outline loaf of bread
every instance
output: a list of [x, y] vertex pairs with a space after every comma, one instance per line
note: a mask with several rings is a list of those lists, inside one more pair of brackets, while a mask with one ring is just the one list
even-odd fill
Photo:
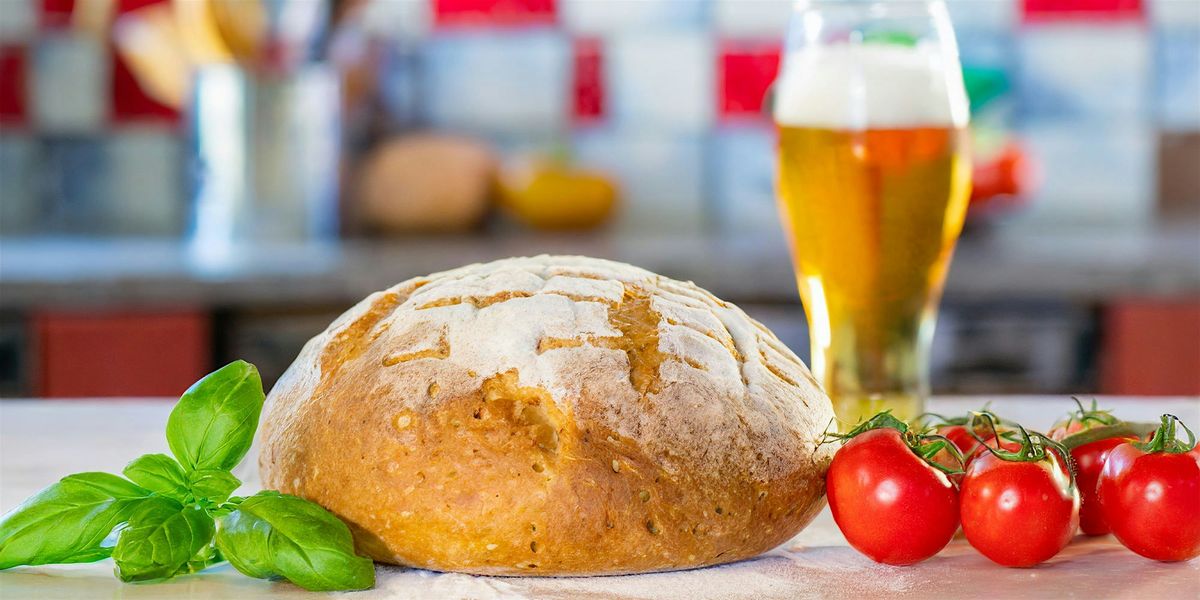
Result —
[[413, 279], [367, 297], [311, 341], [270, 393], [262, 422], [260, 467], [264, 485], [320, 503], [350, 524], [360, 550], [379, 561], [443, 571], [508, 575], [574, 575], [632, 573], [713, 565], [751, 557], [783, 543], [805, 526], [824, 505], [824, 476], [832, 451], [819, 443], [833, 416], [831, 404], [801, 361], [768, 330], [735, 307], [698, 287], [620, 263], [581, 257], [543, 256], [502, 260]]

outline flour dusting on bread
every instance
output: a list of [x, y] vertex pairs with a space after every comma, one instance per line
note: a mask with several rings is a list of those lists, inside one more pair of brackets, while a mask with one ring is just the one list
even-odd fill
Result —
[[[790, 458], [780, 453], [788, 449], [767, 439], [752, 441], [728, 419], [729, 411], [711, 409], [726, 402], [737, 407], [743, 418], [755, 418], [768, 411], [786, 412], [792, 420], [807, 420], [806, 411], [796, 410], [794, 398], [806, 399], [815, 383], [804, 365], [769, 332], [736, 308], [688, 282], [678, 282], [626, 264], [581, 257], [538, 256], [477, 264], [400, 283], [386, 292], [406, 298], [374, 325], [375, 351], [385, 367], [402, 367], [410, 373], [402, 378], [419, 388], [434, 380], [447, 394], [462, 393], [464, 387], [480, 388], [486, 379], [515, 370], [520, 386], [545, 390], [561, 411], [573, 413], [585, 384], [604, 389], [610, 401], [609, 410], [599, 416], [623, 436], [662, 447], [664, 460], [686, 448], [718, 457], [723, 446], [758, 443], [764, 460], [743, 466], [753, 471], [784, 465]], [[640, 297], [650, 300], [639, 317], [650, 321], [659, 358], [653, 365], [638, 364], [639, 349], [627, 350], [613, 316]], [[471, 375], [446, 385], [438, 378], [444, 367], [438, 361], [470, 366]], [[436, 399], [415, 389], [406, 392], [414, 410], [436, 410]], [[648, 418], [634, 406], [660, 401], [675, 403]], [[637, 367], [657, 381], [638, 388]], [[607, 364], [625, 362], [620, 370], [587, 368], [593, 364]], [[363, 301], [368, 307], [380, 301], [375, 297]], [[326, 335], [337, 336], [341, 329], [335, 326]], [[812, 383], [800, 390], [797, 381]]]

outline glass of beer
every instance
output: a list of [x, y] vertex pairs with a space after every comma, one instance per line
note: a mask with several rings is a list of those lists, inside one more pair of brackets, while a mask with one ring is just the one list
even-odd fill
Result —
[[812, 370], [832, 400], [843, 428], [886, 408], [902, 419], [912, 419], [922, 412], [929, 388], [929, 354], [942, 288], [969, 198], [971, 170], [967, 144], [968, 107], [956, 45], [945, 5], [939, 1], [800, 1], [796, 6], [775, 91], [774, 118], [778, 127], [778, 189], [780, 210], [810, 331]]

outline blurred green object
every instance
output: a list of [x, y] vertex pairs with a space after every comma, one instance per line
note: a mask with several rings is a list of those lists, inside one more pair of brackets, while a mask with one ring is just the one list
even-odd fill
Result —
[[883, 31], [868, 31], [863, 34], [863, 43], [870, 44], [874, 44], [897, 45], [907, 47], [915, 47], [919, 39], [912, 34], [905, 31], [885, 30]]
[[991, 102], [1008, 92], [1010, 85], [1008, 74], [1004, 69], [992, 67], [977, 67], [963, 66], [963, 73], [964, 83], [969, 100], [971, 113], [976, 113]]

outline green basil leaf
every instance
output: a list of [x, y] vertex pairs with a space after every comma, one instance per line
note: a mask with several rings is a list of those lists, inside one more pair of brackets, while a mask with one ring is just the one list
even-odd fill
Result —
[[237, 496], [232, 496], [226, 500], [226, 501], [215, 506], [210, 506], [208, 509], [209, 514], [216, 518], [222, 517], [234, 511], [245, 499], [245, 498]]
[[116, 574], [122, 581], [141, 581], [168, 578], [179, 572], [212, 540], [215, 528], [213, 519], [198, 507], [184, 505], [174, 499], [158, 496], [143, 501], [129, 519], [129, 526], [121, 531], [112, 554], [116, 567]]
[[186, 574], [199, 572], [211, 566], [224, 562], [224, 558], [216, 547], [215, 541], [211, 541], [200, 549], [198, 553], [176, 572], [176, 574]]
[[48, 487], [29, 499], [5, 516], [0, 523], [0, 570], [20, 565], [91, 562], [108, 557], [112, 551], [111, 547], [103, 547], [102, 543], [119, 524], [125, 522], [139, 500], [149, 496], [151, 492], [118, 476], [106, 473], [91, 472], [71, 475]]
[[133, 460], [124, 468], [123, 472], [130, 480], [147, 489], [180, 501], [184, 501], [188, 490], [188, 479], [183, 469], [176, 460], [164, 454], [147, 454]]
[[251, 446], [265, 398], [259, 373], [253, 365], [239, 359], [206, 376], [191, 386], [182, 396], [169, 417], [166, 432], [169, 447], [181, 464], [190, 469], [217, 469], [230, 470], [239, 463]]
[[265, 491], [245, 499], [236, 510], [221, 518], [216, 543], [223, 556], [239, 571], [251, 577], [262, 578], [283, 577], [310, 591], [366, 590], [374, 584], [375, 571], [372, 560], [355, 555], [352, 536], [347, 526], [333, 514], [316, 504], [297, 497], [270, 491]]
[[229, 471], [213, 469], [203, 469], [192, 472], [189, 476], [189, 487], [194, 498], [207, 500], [212, 503], [220, 503], [226, 501], [232, 492], [236, 490], [243, 483]]

